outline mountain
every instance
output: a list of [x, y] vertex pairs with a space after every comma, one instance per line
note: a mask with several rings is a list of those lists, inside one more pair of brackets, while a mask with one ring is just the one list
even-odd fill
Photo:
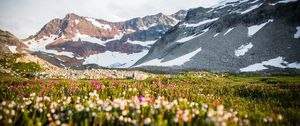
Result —
[[20, 52], [24, 51], [27, 47], [28, 48], [24, 43], [12, 34], [10, 32], [6, 31], [0, 30], [0, 50], [1, 54], [6, 53], [11, 53]]
[[174, 26], [180, 21], [185, 18], [187, 11], [181, 10], [176, 13], [171, 15], [165, 15], [161, 13], [154, 15], [146, 16], [142, 18], [135, 18], [121, 22], [111, 22], [100, 19], [80, 16], [73, 13], [68, 14], [62, 19], [53, 19], [48, 23], [38, 32], [36, 34], [29, 37], [25, 40], [25, 44], [29, 47], [33, 54], [57, 66], [64, 67], [79, 67], [82, 65], [97, 65], [102, 67], [117, 68], [126, 68], [131, 66], [140, 58], [147, 54], [152, 44], [157, 40], [169, 29]]
[[165, 71], [176, 70], [207, 70], [217, 72], [252, 72], [293, 71], [299, 71], [300, 67], [300, 1], [294, 0], [225, 0], [210, 8], [203, 8], [201, 7], [189, 10], [185, 19], [169, 30], [151, 47], [148, 54], [135, 63], [134, 68], [141, 68], [151, 70]]

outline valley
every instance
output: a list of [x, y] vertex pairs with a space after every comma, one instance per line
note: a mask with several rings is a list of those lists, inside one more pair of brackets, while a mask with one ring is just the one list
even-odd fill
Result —
[[[126, 12], [139, 6], [133, 6], [121, 11], [122, 6], [117, 6], [120, 2], [113, 1], [109, 4], [92, 0], [83, 4], [77, 1], [67, 4], [68, 1], [54, 3], [48, 2], [54, 8], [49, 15], [57, 17], [47, 21], [36, 33], [22, 39], [12, 33], [27, 27], [18, 25], [24, 23], [17, 20], [7, 23], [4, 18], [0, 20], [0, 126], [7, 126], [101, 126], [175, 126], [197, 126], [201, 125], [208, 126], [300, 126], [300, 5], [300, 0], [228, 0], [204, 1], [215, 3], [211, 6], [205, 6], [201, 0], [193, 3], [200, 6], [182, 9], [181, 5], [190, 4], [191, 0], [180, 4], [175, 0], [169, 3], [165, 9], [167, 14], [151, 10], [160, 4], [141, 4], [146, 8], [139, 8], [148, 15], [127, 18], [129, 14], [141, 15], [138, 11]], [[27, 4], [15, 4], [24, 7], [24, 12], [17, 10], [22, 15], [29, 10], [32, 15], [24, 16], [10, 15], [12, 7], [8, 6], [4, 9], [1, 4], [6, 5], [9, 1], [0, 4], [1, 16], [17, 17], [25, 22], [37, 23], [42, 18], [35, 18], [38, 14], [32, 11], [45, 6], [36, 1], [32, 5], [41, 5], [36, 8], [25, 9]], [[113, 21], [101, 19], [99, 15], [109, 15], [123, 20]], [[90, 8], [74, 11], [68, 10], [73, 7], [79, 8], [88, 4]], [[141, 0], [133, 4], [138, 5], [147, 1]], [[177, 11], [169, 8], [174, 6]], [[160, 3], [165, 6], [166, 1]], [[87, 16], [96, 14], [96, 17]]]

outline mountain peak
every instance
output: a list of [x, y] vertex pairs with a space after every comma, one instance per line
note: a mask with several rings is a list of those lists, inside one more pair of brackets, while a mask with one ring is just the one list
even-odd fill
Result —
[[68, 13], [65, 17], [65, 19], [75, 19], [80, 17], [80, 16], [74, 13]]

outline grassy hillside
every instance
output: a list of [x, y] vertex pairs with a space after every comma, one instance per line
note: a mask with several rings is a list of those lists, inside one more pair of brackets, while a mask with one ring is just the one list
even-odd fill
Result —
[[0, 101], [2, 102], [0, 106], [0, 124], [5, 125], [60, 125], [64, 124], [69, 125], [226, 125], [300, 125], [300, 76], [237, 76], [229, 75], [224, 77], [207, 73], [200, 76], [193, 73], [180, 75], [170, 78], [163, 77], [151, 78], [142, 81], [130, 80], [105, 79], [95, 80], [26, 80], [18, 78], [7, 78], [1, 79], [0, 90]]
[[[0, 69], [9, 71], [10, 76], [24, 76], [28, 74], [30, 74], [41, 71], [42, 69], [39, 64], [37, 64], [33, 62], [27, 62], [29, 63], [21, 62], [17, 62], [17, 58], [21, 57], [22, 55], [23, 54], [18, 54], [4, 53], [6, 54], [1, 54], [0, 59]], [[1, 74], [7, 75], [7, 73], [1, 72], [0, 73]]]

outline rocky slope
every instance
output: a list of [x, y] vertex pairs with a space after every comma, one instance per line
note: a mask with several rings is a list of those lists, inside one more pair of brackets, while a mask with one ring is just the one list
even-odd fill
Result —
[[[92, 69], [91, 67], [85, 66], [87, 70], [78, 70], [66, 69], [58, 67], [40, 58], [39, 57], [39, 53], [31, 53], [33, 54], [27, 53], [28, 47], [20, 40], [10, 33], [9, 32], [0, 30], [0, 74], [3, 74], [20, 77], [21, 76], [31, 78], [47, 78], [45, 79], [53, 78], [76, 79], [87, 79], [110, 78], [130, 78], [138, 80], [142, 80], [151, 77], [158, 76], [153, 74], [152, 74], [134, 70], [130, 71], [120, 70], [98, 69]], [[32, 73], [30, 72], [33, 64], [41, 67], [43, 71], [36, 71]], [[19, 70], [26, 70], [31, 73], [25, 74], [20, 74], [25, 72]], [[62, 56], [59, 58], [64, 59]]]
[[299, 71], [300, 67], [300, 1], [294, 0], [226, 0], [210, 8], [196, 8], [189, 11], [185, 19], [165, 33], [151, 48], [148, 54], [137, 62], [133, 67], [154, 70], [198, 69], [202, 69], [220, 72], [247, 72], [270, 71]]
[[82, 65], [92, 64], [104, 67], [117, 68], [125, 68], [132, 65], [140, 58], [147, 54], [148, 51], [152, 44], [164, 34], [167, 30], [175, 25], [186, 16], [187, 11], [183, 10], [171, 15], [165, 15], [161, 13], [140, 18], [136, 18], [122, 22], [113, 22], [87, 17], [80, 16], [72, 13], [68, 14], [62, 19], [53, 19], [43, 27], [40, 31], [26, 39], [25, 43], [33, 53], [42, 58], [57, 66], [64, 67], [78, 67]]
[[20, 52], [25, 51], [23, 50], [27, 48], [27, 47], [24, 43], [12, 34], [7, 31], [0, 30], [0, 50], [1, 54], [5, 53], [9, 53]]

